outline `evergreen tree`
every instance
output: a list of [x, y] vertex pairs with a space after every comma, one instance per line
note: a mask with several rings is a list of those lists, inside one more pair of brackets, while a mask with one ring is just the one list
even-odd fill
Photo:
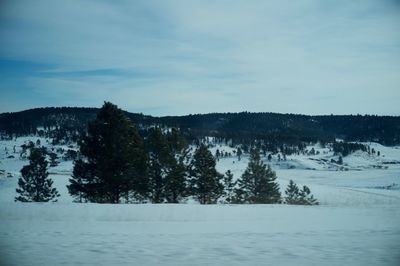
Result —
[[178, 203], [182, 197], [186, 196], [187, 192], [187, 176], [188, 168], [185, 163], [188, 159], [189, 152], [187, 142], [178, 130], [174, 128], [172, 128], [171, 132], [168, 133], [166, 137], [169, 149], [169, 158], [167, 162], [168, 169], [167, 174], [165, 180], [165, 190], [164, 194], [167, 202], [172, 203]]
[[281, 195], [279, 191], [279, 186], [277, 182], [275, 182], [276, 178], [277, 178], [275, 172], [271, 169], [269, 165], [265, 165], [260, 158], [259, 151], [255, 149], [251, 150], [250, 159], [247, 168], [239, 180], [238, 179], [239, 188], [237, 191], [238, 196], [238, 200], [244, 203], [279, 203], [281, 200]]
[[186, 195], [187, 183], [186, 185], [187, 173], [187, 168], [183, 161], [183, 156], [179, 160], [174, 159], [169, 166], [168, 172], [165, 181], [165, 192], [164, 192], [167, 203], [179, 203], [179, 200]]
[[211, 204], [216, 203], [218, 199], [223, 193], [223, 184], [221, 183], [222, 175], [218, 173], [215, 167], [216, 163], [214, 158], [211, 153], [208, 149], [204, 144], [201, 144], [195, 152], [192, 162], [192, 169], [191, 173], [192, 177], [191, 181], [192, 193], [198, 200], [202, 204]]
[[221, 157], [221, 151], [220, 153], [219, 149], [217, 149], [216, 152], [215, 156], [217, 160]]
[[285, 203], [288, 204], [299, 204], [300, 197], [299, 193], [299, 189], [297, 185], [292, 181], [294, 180], [290, 180], [287, 188], [285, 191], [286, 196], [285, 199]]
[[235, 187], [237, 183], [236, 181], [233, 181], [233, 175], [231, 171], [229, 169], [225, 174], [223, 178], [224, 191], [225, 201], [227, 203], [234, 203], [235, 199]]
[[299, 198], [300, 204], [305, 205], [317, 205], [319, 204], [317, 201], [311, 193], [310, 189], [306, 186], [303, 186], [302, 190], [300, 190], [299, 194]]
[[52, 152], [49, 154], [50, 158], [50, 167], [55, 167], [59, 164], [57, 160], [58, 158], [57, 154], [53, 152]]
[[98, 202], [98, 200], [101, 196], [101, 181], [95, 176], [94, 172], [94, 168], [87, 163], [86, 163], [81, 159], [74, 161], [73, 173], [72, 177], [69, 181], [70, 183], [67, 187], [70, 194], [74, 197], [77, 202]]
[[149, 170], [150, 192], [151, 199], [153, 203], [160, 203], [164, 201], [165, 195], [164, 196], [165, 188], [165, 180], [168, 170], [168, 164], [172, 159], [172, 155], [171, 155], [167, 141], [160, 128], [154, 128], [150, 134], [147, 141], [147, 148], [149, 152]]
[[60, 196], [56, 188], [52, 188], [53, 181], [48, 177], [49, 173], [48, 174], [47, 170], [48, 163], [45, 158], [45, 155], [41, 149], [35, 148], [31, 148], [29, 159], [29, 165], [24, 166], [21, 170], [22, 177], [18, 179], [18, 184], [19, 188], [16, 189], [16, 192], [21, 195], [15, 197], [15, 201], [28, 202], [40, 202], [57, 201], [56, 198]]
[[178, 203], [181, 198], [186, 195], [186, 189], [187, 167], [185, 164], [188, 152], [187, 148], [188, 146], [185, 140], [177, 129], [173, 128], [169, 132], [165, 133], [159, 128], [152, 129], [146, 142], [146, 145], [149, 156], [149, 170], [150, 192], [150, 198], [153, 203], [169, 202], [170, 203]]
[[243, 153], [240, 147], [238, 147], [236, 155], [237, 155], [238, 159], [239, 162], [241, 159], [242, 153]]
[[137, 198], [142, 199], [147, 197], [148, 191], [147, 166], [147, 160], [144, 148], [143, 141], [134, 125], [117, 106], [105, 101], [103, 106], [99, 111], [95, 120], [88, 125], [88, 130], [87, 134], [83, 136], [79, 142], [80, 150], [83, 159], [75, 162], [74, 170], [74, 174], [70, 180], [71, 184], [67, 186], [70, 194], [79, 198], [84, 197], [86, 201], [105, 203], [119, 203], [122, 197], [128, 198], [131, 192]]
[[303, 187], [300, 191], [298, 187], [291, 179], [286, 190], [285, 191], [286, 196], [285, 198], [285, 202], [286, 204], [299, 205], [317, 205], [319, 204], [312, 194], [310, 190], [307, 186], [303, 186]]

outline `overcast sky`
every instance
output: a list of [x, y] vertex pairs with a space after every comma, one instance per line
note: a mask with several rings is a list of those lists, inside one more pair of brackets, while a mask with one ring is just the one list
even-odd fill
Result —
[[264, 1], [208, 0], [111, 1], [1, 0], [0, 8], [0, 112], [16, 111], [34, 107], [57, 106], [81, 106], [100, 107], [105, 100], [111, 101], [126, 110], [154, 115], [180, 115], [194, 113], [251, 111], [312, 114], [375, 114], [400, 115], [400, 0], [354, 0], [350, 1], [310, 0]]

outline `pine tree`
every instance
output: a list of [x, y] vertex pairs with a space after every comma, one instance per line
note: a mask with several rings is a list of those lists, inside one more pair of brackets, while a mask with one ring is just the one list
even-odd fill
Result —
[[310, 190], [307, 186], [302, 186], [304, 187], [300, 190], [297, 185], [292, 181], [294, 180], [290, 180], [289, 184], [286, 190], [285, 191], [286, 196], [285, 198], [285, 202], [286, 204], [299, 205], [317, 205], [319, 204], [312, 194]]
[[290, 180], [287, 188], [285, 191], [286, 196], [285, 199], [285, 203], [288, 204], [299, 204], [300, 197], [299, 193], [299, 189], [297, 185], [292, 181], [294, 180]]
[[233, 181], [233, 175], [231, 171], [229, 169], [225, 174], [223, 178], [224, 191], [225, 201], [227, 203], [234, 203], [235, 201], [235, 187], [237, 183], [236, 181]]
[[303, 186], [302, 190], [300, 190], [299, 195], [299, 200], [300, 204], [305, 205], [317, 205], [319, 204], [312, 194], [311, 193], [310, 189], [306, 186]]
[[186, 184], [187, 172], [187, 168], [184, 163], [182, 158], [178, 160], [175, 159], [170, 163], [167, 175], [165, 181], [164, 193], [166, 201], [169, 203], [178, 203], [180, 199], [186, 195], [186, 190], [187, 186]]
[[220, 153], [219, 149], [217, 149], [215, 155], [216, 159], [218, 160], [221, 156], [221, 151]]
[[94, 173], [94, 169], [90, 164], [86, 163], [81, 159], [77, 159], [79, 160], [74, 161], [74, 165], [72, 179], [69, 179], [70, 183], [67, 187], [70, 194], [74, 197], [76, 202], [97, 202], [101, 195], [100, 189], [101, 185], [101, 181], [96, 177]]
[[275, 172], [271, 169], [269, 165], [265, 165], [260, 158], [259, 151], [253, 148], [250, 155], [250, 160], [247, 167], [245, 171], [239, 180], [238, 179], [239, 188], [237, 191], [237, 197], [239, 202], [246, 203], [280, 203], [281, 199], [281, 195], [279, 191], [279, 186], [277, 182], [275, 182], [276, 178], [277, 178]]
[[216, 203], [218, 199], [223, 193], [223, 186], [221, 182], [222, 176], [215, 168], [216, 164], [215, 160], [211, 153], [208, 149], [204, 144], [200, 144], [199, 148], [195, 152], [192, 162], [192, 169], [191, 173], [192, 177], [191, 184], [193, 194], [198, 200], [202, 204], [211, 204]]
[[50, 158], [50, 167], [55, 167], [59, 164], [57, 160], [58, 158], [57, 154], [53, 152], [52, 152], [49, 154]]
[[172, 128], [171, 132], [168, 133], [166, 137], [169, 149], [169, 155], [167, 163], [168, 168], [167, 173], [165, 180], [165, 190], [164, 194], [167, 202], [172, 203], [178, 203], [182, 197], [186, 196], [187, 192], [187, 182], [188, 168], [185, 162], [187, 161], [189, 152], [187, 143], [186, 141], [178, 130], [174, 128]]
[[49, 173], [47, 171], [48, 162], [46, 160], [45, 155], [41, 149], [35, 148], [31, 148], [29, 159], [29, 165], [24, 166], [21, 170], [21, 174], [22, 176], [18, 181], [19, 188], [16, 189], [16, 192], [21, 195], [15, 197], [15, 201], [28, 202], [46, 202], [51, 201], [55, 202], [60, 195], [56, 189], [57, 188], [52, 188], [53, 181], [48, 177]]
[[168, 143], [160, 128], [154, 128], [150, 134], [147, 141], [147, 147], [149, 154], [149, 173], [150, 189], [151, 199], [153, 203], [160, 203], [164, 201], [165, 195], [165, 181], [168, 171], [168, 163], [170, 163], [172, 159], [172, 155], [170, 152]]
[[236, 155], [237, 155], [238, 159], [239, 162], [241, 160], [242, 152], [241, 148], [239, 147], [238, 147]]
[[67, 187], [71, 195], [80, 198], [84, 197], [86, 201], [104, 203], [119, 203], [122, 197], [128, 198], [132, 192], [136, 198], [142, 199], [146, 198], [148, 193], [147, 164], [147, 160], [142, 139], [135, 126], [124, 114], [117, 106], [106, 101], [103, 106], [99, 111], [94, 121], [89, 124], [87, 134], [83, 136], [79, 142], [80, 150], [83, 159], [75, 162], [74, 170], [74, 174], [70, 180], [71, 184]]

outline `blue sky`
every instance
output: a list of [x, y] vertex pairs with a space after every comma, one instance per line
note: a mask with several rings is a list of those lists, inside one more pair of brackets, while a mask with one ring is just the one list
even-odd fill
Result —
[[400, 115], [400, 2], [396, 0], [317, 1], [313, 0], [246, 1], [242, 0], [193, 0], [100, 1], [6, 0], [0, 2], [0, 112], [15, 111], [44, 106], [101, 106], [106, 99], [129, 111], [155, 115], [181, 115], [195, 113], [249, 111], [314, 114], [365, 114]]

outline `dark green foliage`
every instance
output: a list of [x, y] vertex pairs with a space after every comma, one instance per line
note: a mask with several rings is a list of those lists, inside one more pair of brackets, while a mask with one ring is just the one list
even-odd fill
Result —
[[221, 155], [221, 151], [220, 153], [219, 149], [217, 149], [215, 155], [215, 156], [217, 160], [222, 156], [223, 156], [223, 152]]
[[80, 152], [84, 159], [75, 162], [74, 170], [74, 174], [70, 180], [71, 184], [68, 187], [70, 194], [80, 199], [85, 198], [85, 201], [107, 203], [119, 203], [122, 197], [127, 198], [130, 192], [134, 192], [134, 196], [145, 198], [148, 192], [147, 167], [147, 161], [144, 149], [143, 141], [134, 125], [116, 105], [106, 102], [99, 111], [95, 120], [89, 124], [87, 134], [83, 136], [79, 143], [80, 147]]
[[319, 204], [312, 194], [311, 193], [310, 189], [306, 186], [303, 186], [302, 191], [301, 189], [299, 193], [300, 197], [300, 201], [302, 205], [317, 205]]
[[154, 128], [150, 134], [147, 140], [147, 149], [149, 153], [149, 170], [150, 192], [150, 196], [153, 203], [159, 203], [163, 202], [165, 197], [164, 193], [165, 179], [167, 174], [168, 162], [171, 160], [167, 141], [160, 128]]
[[65, 152], [65, 156], [64, 154], [63, 159], [66, 161], [71, 160], [75, 161], [76, 160], [78, 156], [78, 152], [74, 150], [69, 149]]
[[300, 192], [298, 186], [292, 181], [294, 180], [290, 180], [287, 188], [285, 191], [286, 196], [285, 197], [285, 203], [288, 204], [299, 204], [300, 197], [299, 192]]
[[358, 143], [338, 142], [334, 142], [333, 144], [333, 148], [334, 154], [340, 154], [344, 157], [358, 150], [360, 150], [364, 152], [367, 152], [368, 150], [368, 146], [363, 144]]
[[101, 181], [96, 178], [94, 172], [94, 168], [91, 168], [89, 164], [84, 162], [83, 160], [79, 159], [74, 162], [73, 174], [71, 179], [69, 179], [70, 183], [67, 187], [70, 194], [79, 202], [98, 202], [98, 200], [101, 196], [100, 188], [101, 186]]
[[286, 196], [285, 197], [285, 202], [286, 204], [295, 205], [317, 205], [319, 204], [312, 194], [310, 190], [307, 186], [303, 186], [303, 187], [300, 191], [298, 187], [293, 181], [294, 180], [290, 180], [289, 184], [286, 190], [285, 191]]
[[235, 193], [236, 189], [235, 189], [237, 182], [233, 180], [233, 175], [231, 171], [229, 169], [225, 174], [223, 178], [224, 194], [226, 203], [234, 203], [235, 201]]
[[165, 179], [165, 183], [164, 192], [166, 201], [170, 203], [178, 203], [180, 199], [187, 195], [187, 185], [188, 169], [187, 165], [188, 155], [188, 145], [185, 139], [181, 134], [179, 130], [174, 128], [166, 135], [167, 142], [169, 149], [169, 158], [167, 162], [167, 174]]
[[57, 161], [58, 157], [56, 153], [51, 152], [49, 155], [50, 159], [50, 167], [55, 167], [60, 163]]
[[337, 163], [337, 164], [342, 165], [343, 164], [343, 160], [342, 156], [339, 156]]
[[[289, 155], [294, 146], [301, 146], [308, 142], [332, 142], [336, 137], [350, 141], [374, 141], [386, 145], [395, 145], [400, 143], [400, 117], [389, 116], [359, 115], [344, 115], [314, 116], [287, 114], [265, 113], [251, 113], [247, 112], [237, 113], [215, 113], [200, 115], [191, 115], [175, 117], [154, 117], [124, 112], [128, 117], [136, 123], [144, 126], [158, 124], [163, 126], [180, 128], [183, 135], [190, 141], [206, 136], [212, 136], [224, 139], [231, 139], [234, 144], [251, 144], [256, 139], [265, 140], [264, 144], [267, 150], [275, 153], [282, 143], [289, 145], [285, 154]], [[98, 109], [94, 108], [42, 108], [13, 113], [6, 113], [0, 114], [0, 132], [10, 135], [24, 135], [37, 133], [42, 136], [52, 137], [56, 143], [78, 140], [79, 134], [85, 132], [87, 123], [95, 118]], [[37, 127], [44, 127], [44, 130], [37, 131]]]
[[263, 163], [260, 158], [259, 151], [254, 149], [250, 153], [250, 160], [246, 170], [238, 181], [239, 187], [237, 191], [237, 198], [238, 202], [247, 203], [280, 203], [281, 199], [281, 195], [279, 191], [279, 184], [275, 181], [277, 177], [275, 173], [270, 166]]
[[241, 160], [242, 152], [241, 148], [239, 147], [238, 147], [236, 155], [237, 155], [238, 159], [239, 162]]
[[186, 185], [187, 173], [187, 168], [183, 161], [185, 157], [181, 157], [177, 160], [173, 160], [169, 165], [168, 171], [165, 179], [164, 194], [165, 198], [168, 203], [179, 203], [179, 200], [186, 195], [187, 183]]
[[56, 189], [57, 188], [52, 188], [53, 181], [48, 177], [47, 166], [48, 164], [45, 158], [45, 155], [41, 149], [31, 148], [29, 159], [29, 165], [24, 166], [21, 170], [22, 177], [18, 179], [18, 184], [19, 188], [15, 189], [19, 196], [15, 197], [15, 201], [28, 202], [40, 202], [57, 201], [56, 198], [60, 196]]
[[154, 203], [168, 202], [172, 203], [176, 203], [185, 195], [186, 189], [186, 183], [187, 169], [184, 162], [186, 158], [186, 151], [187, 145], [184, 139], [180, 134], [178, 130], [174, 129], [164, 135], [160, 128], [154, 128], [147, 139], [146, 145], [149, 155], [149, 171], [150, 191], [151, 201]]
[[211, 204], [216, 203], [218, 199], [223, 193], [223, 184], [221, 183], [222, 175], [218, 173], [215, 167], [216, 163], [214, 158], [209, 150], [205, 144], [201, 144], [195, 152], [191, 165], [191, 187], [192, 193], [198, 200], [202, 204]]

